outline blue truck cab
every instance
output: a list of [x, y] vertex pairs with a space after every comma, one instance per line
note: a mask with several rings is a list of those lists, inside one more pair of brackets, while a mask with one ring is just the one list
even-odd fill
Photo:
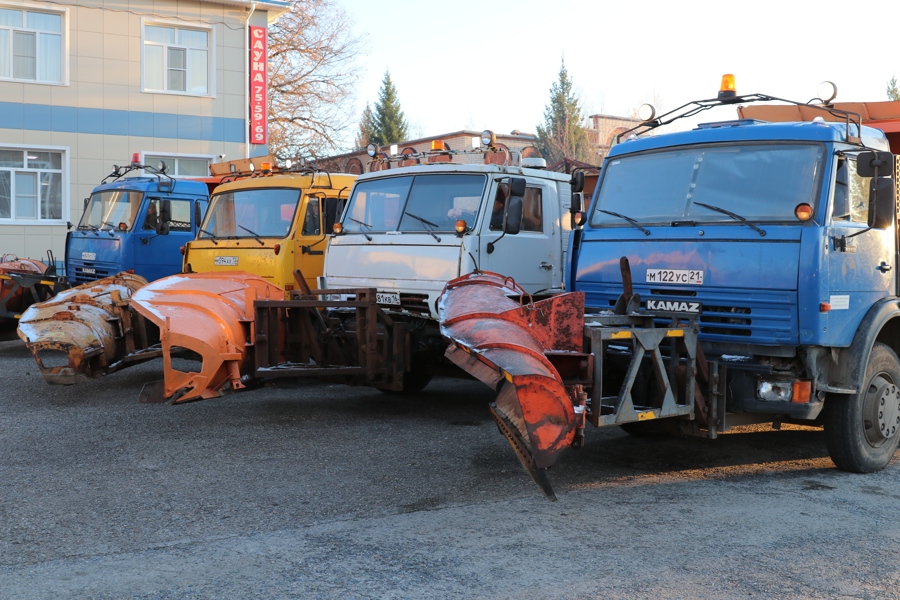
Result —
[[[181, 272], [182, 260], [181, 247], [194, 238], [209, 199], [209, 186], [203, 181], [175, 179], [166, 175], [165, 170], [133, 163], [125, 167], [117, 167], [85, 200], [84, 211], [78, 225], [67, 233], [66, 248], [66, 271], [69, 284], [76, 285], [128, 271], [138, 274], [150, 281]], [[152, 176], [128, 177], [123, 175], [139, 169], [149, 172]]]
[[[632, 286], [642, 311], [695, 321], [704, 356], [724, 367], [726, 408], [733, 424], [768, 421], [824, 424], [829, 452], [839, 468], [860, 473], [880, 469], [892, 459], [900, 436], [900, 303], [898, 296], [898, 252], [896, 162], [883, 131], [864, 126], [858, 115], [833, 111], [823, 102], [821, 118], [803, 122], [766, 122], [748, 119], [702, 124], [689, 131], [650, 136], [642, 135], [679, 117], [671, 113], [648, 121], [610, 150], [589, 207], [577, 214], [584, 226], [570, 238], [566, 288], [584, 293], [587, 312], [612, 310], [624, 289], [620, 260], [627, 257]], [[686, 105], [688, 114], [700, 107], [779, 99], [763, 96], [727, 96]]]

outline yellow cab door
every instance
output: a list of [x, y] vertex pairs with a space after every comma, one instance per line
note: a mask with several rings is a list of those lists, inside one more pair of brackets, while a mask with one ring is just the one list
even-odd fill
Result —
[[298, 214], [300, 220], [297, 228], [298, 234], [295, 238], [294, 251], [295, 269], [299, 269], [311, 290], [317, 288], [317, 278], [323, 274], [325, 252], [327, 243], [326, 233], [330, 233], [334, 224], [341, 214], [346, 199], [323, 193], [312, 193], [303, 198]]

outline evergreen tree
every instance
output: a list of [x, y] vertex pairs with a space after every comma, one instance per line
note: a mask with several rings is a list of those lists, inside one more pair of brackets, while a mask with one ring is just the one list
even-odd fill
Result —
[[590, 163], [596, 160], [595, 151], [591, 144], [587, 128], [583, 124], [582, 110], [573, 91], [573, 84], [569, 76], [563, 60], [561, 64], [558, 81], [553, 84], [550, 90], [550, 103], [545, 109], [543, 126], [537, 125], [538, 147], [548, 164], [552, 164], [564, 158], [568, 158]]
[[374, 125], [374, 121], [372, 111], [368, 103], [367, 104], [362, 114], [355, 144], [356, 149], [365, 149], [368, 145], [368, 144], [373, 142], [375, 134]]
[[401, 109], [396, 88], [392, 82], [389, 72], [386, 71], [379, 94], [379, 98], [375, 105], [373, 127], [370, 142], [383, 146], [401, 142], [407, 139], [408, 131], [408, 125]]
[[887, 85], [886, 92], [889, 100], [895, 101], [900, 100], [900, 89], [898, 89], [898, 84], [896, 76], [893, 76], [889, 81]]

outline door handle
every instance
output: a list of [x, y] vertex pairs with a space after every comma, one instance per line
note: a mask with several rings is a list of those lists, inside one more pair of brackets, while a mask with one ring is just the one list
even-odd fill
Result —
[[546, 270], [552, 270], [552, 264], [547, 262], [541, 262], [540, 264], [540, 268]]
[[880, 265], [876, 268], [879, 270], [883, 273], [885, 273], [891, 270], [892, 266], [884, 261], [882, 261]]

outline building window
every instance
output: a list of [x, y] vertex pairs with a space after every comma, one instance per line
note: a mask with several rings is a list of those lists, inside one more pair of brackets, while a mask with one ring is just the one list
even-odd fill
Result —
[[196, 95], [208, 95], [210, 74], [213, 70], [211, 63], [211, 30], [201, 29], [190, 29], [161, 25], [144, 25], [143, 75], [145, 91], [180, 93]]
[[210, 173], [209, 169], [210, 159], [206, 158], [186, 157], [155, 155], [145, 155], [143, 164], [150, 166], [157, 167], [160, 162], [165, 162], [166, 166], [166, 172], [173, 177], [208, 177]]
[[35, 82], [62, 83], [63, 14], [0, 7], [0, 79], [9, 79]]
[[29, 221], [58, 221], [62, 219], [62, 181], [63, 177], [62, 164], [63, 154], [59, 152], [13, 149], [0, 149], [0, 222]]

